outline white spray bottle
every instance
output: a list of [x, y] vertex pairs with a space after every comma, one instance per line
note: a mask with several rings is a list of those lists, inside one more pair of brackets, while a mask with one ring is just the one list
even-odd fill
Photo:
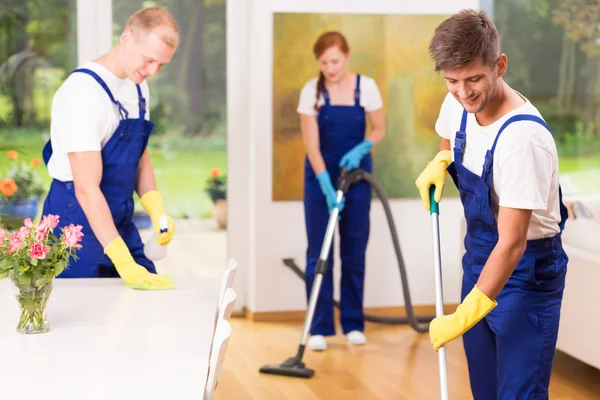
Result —
[[[167, 251], [167, 245], [161, 245], [154, 240], [160, 235], [154, 232], [151, 237], [147, 241], [144, 246], [144, 253], [147, 258], [152, 261], [158, 261], [166, 257]], [[159, 219], [160, 233], [168, 232], [168, 221], [166, 216], [160, 216]]]

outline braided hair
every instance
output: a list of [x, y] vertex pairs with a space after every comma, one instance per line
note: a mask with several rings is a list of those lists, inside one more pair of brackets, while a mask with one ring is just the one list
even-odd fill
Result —
[[317, 83], [316, 98], [314, 106], [315, 111], [319, 111], [320, 107], [318, 105], [319, 98], [324, 88], [325, 84], [325, 77], [322, 71], [320, 71], [319, 76]]

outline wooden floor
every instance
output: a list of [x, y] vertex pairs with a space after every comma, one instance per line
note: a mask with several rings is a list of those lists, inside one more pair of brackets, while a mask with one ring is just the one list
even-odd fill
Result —
[[[262, 365], [281, 362], [295, 354], [300, 337], [301, 323], [280, 323], [250, 322], [243, 318], [232, 318], [232, 333], [222, 373], [216, 392], [218, 400], [243, 400], [247, 399], [268, 400], [294, 400], [335, 399], [370, 400], [413, 399], [418, 400], [439, 399], [439, 381], [437, 355], [431, 348], [427, 334], [418, 334], [407, 326], [388, 326], [368, 324], [365, 331], [369, 342], [365, 347], [349, 347], [341, 334], [329, 341], [329, 349], [323, 353], [307, 352], [304, 359], [308, 367], [315, 370], [315, 376], [309, 380], [260, 374], [258, 370]], [[579, 362], [559, 352], [556, 357], [550, 388], [550, 400], [585, 400], [600, 399], [600, 371]], [[448, 344], [448, 374], [450, 399], [472, 399], [461, 339]]]

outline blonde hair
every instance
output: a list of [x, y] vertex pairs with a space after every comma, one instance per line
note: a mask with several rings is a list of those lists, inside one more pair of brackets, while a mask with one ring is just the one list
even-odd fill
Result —
[[[137, 11], [129, 17], [125, 26], [125, 29], [130, 29], [133, 31], [142, 31], [147, 32], [156, 31], [164, 43], [171, 47], [176, 47], [178, 43], [179, 30], [176, 22], [172, 15], [165, 9], [158, 7], [150, 7]], [[167, 29], [162, 29], [166, 27]]]

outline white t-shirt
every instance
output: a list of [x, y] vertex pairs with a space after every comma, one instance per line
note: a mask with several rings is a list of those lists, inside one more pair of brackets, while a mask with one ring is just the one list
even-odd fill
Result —
[[[119, 124], [120, 116], [117, 105], [112, 103], [107, 93], [93, 77], [83, 72], [77, 72], [69, 75], [57, 91], [53, 99], [51, 114], [51, 126], [50, 130], [53, 153], [48, 163], [48, 170], [51, 177], [61, 181], [69, 181], [73, 179], [68, 154], [69, 152], [100, 151], [112, 136]], [[120, 79], [100, 64], [90, 61], [80, 67], [94, 71], [107, 85], [115, 99], [120, 102], [129, 113], [128, 118], [139, 118], [138, 94], [135, 83], [128, 79]], [[142, 94], [146, 101], [146, 113], [145, 118], [149, 120], [149, 90], [148, 85], [145, 80], [141, 85]]]
[[[374, 79], [364, 75], [361, 75], [360, 82], [360, 105], [365, 108], [365, 111], [370, 112], [383, 108], [383, 104], [380, 92]], [[314, 108], [316, 98], [318, 78], [314, 78], [307, 82], [301, 91], [297, 112], [303, 114], [316, 116], [318, 113]], [[325, 104], [325, 101], [322, 93], [319, 97], [318, 105], [321, 106]]]
[[[559, 232], [558, 224], [560, 220], [558, 156], [554, 140], [550, 132], [538, 123], [530, 121], [519, 121], [510, 124], [503, 132], [497, 142], [493, 160], [492, 201], [496, 218], [499, 206], [512, 208], [533, 210], [527, 236], [528, 240], [550, 237]], [[482, 172], [486, 151], [491, 148], [498, 132], [505, 121], [517, 114], [531, 114], [541, 117], [540, 112], [526, 99], [526, 104], [508, 113], [490, 125], [484, 127], [479, 125], [474, 114], [468, 113], [466, 131], [466, 142], [463, 158], [463, 165], [472, 172], [480, 176]], [[453, 151], [456, 132], [460, 129], [463, 107], [449, 92], [442, 105], [435, 128], [440, 136], [449, 140]]]

